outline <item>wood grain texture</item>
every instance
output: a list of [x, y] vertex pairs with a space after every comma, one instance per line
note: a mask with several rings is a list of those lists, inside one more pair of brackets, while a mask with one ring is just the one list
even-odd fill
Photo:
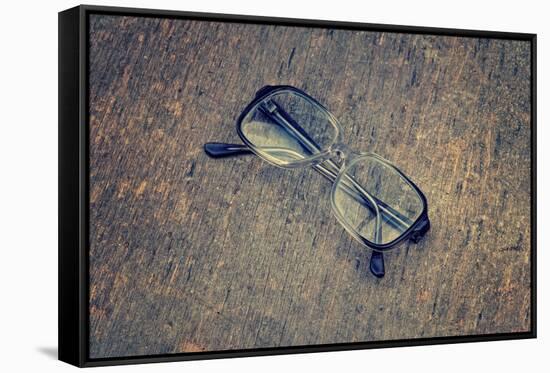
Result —
[[[530, 43], [519, 41], [370, 32], [97, 15], [90, 17], [90, 358], [156, 354], [528, 331], [530, 326]], [[367, 270], [370, 253], [353, 240], [335, 220], [329, 202], [330, 184], [312, 170], [280, 170], [253, 156], [217, 160], [206, 157], [201, 146], [208, 141], [239, 142], [233, 123], [259, 87], [268, 84], [289, 84], [302, 88], [327, 106], [341, 122], [350, 147], [375, 152], [395, 163], [418, 184], [428, 198], [432, 229], [419, 245], [408, 244], [386, 255], [387, 277], [378, 280]]]

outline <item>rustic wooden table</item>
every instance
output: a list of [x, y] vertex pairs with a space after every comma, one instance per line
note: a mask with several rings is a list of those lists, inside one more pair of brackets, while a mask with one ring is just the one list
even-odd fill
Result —
[[[303, 345], [528, 331], [530, 327], [530, 43], [522, 41], [355, 31], [92, 15], [90, 27], [90, 358]], [[419, 245], [410, 244], [385, 255], [387, 273], [383, 279], [377, 279], [367, 270], [370, 253], [353, 240], [335, 220], [329, 202], [330, 185], [314, 171], [276, 169], [255, 156], [212, 160], [204, 154], [202, 144], [209, 141], [238, 142], [234, 120], [259, 88], [267, 84], [290, 84], [305, 90], [327, 106], [340, 120], [350, 147], [375, 152], [395, 163], [418, 184], [428, 198], [432, 229]]]

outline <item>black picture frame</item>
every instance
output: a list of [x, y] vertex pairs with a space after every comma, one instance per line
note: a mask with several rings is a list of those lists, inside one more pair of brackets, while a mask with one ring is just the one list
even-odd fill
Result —
[[[59, 68], [58, 72], [59, 96], [59, 245], [58, 249], [59, 275], [59, 360], [81, 367], [192, 360], [256, 356], [410, 346], [536, 338], [536, 101], [536, 34], [372, 24], [284, 18], [279, 18], [113, 7], [81, 5], [59, 13]], [[88, 303], [89, 295], [88, 278], [89, 182], [88, 143], [89, 124], [88, 119], [88, 19], [90, 14], [99, 14], [203, 20], [292, 26], [329, 27], [338, 29], [395, 32], [421, 34], [521, 40], [531, 42], [531, 250], [531, 330], [526, 332], [413, 339], [369, 342], [205, 352], [183, 353], [164, 355], [90, 359], [88, 353], [89, 320]]]

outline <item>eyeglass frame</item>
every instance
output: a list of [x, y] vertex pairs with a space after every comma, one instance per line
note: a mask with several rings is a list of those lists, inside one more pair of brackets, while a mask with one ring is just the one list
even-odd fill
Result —
[[[428, 215], [428, 203], [427, 199], [419, 187], [398, 168], [382, 157], [374, 153], [358, 153], [352, 150], [341, 141], [343, 128], [340, 123], [326, 107], [302, 90], [288, 85], [267, 85], [257, 91], [255, 97], [243, 110], [236, 121], [237, 133], [245, 145], [219, 143], [208, 143], [204, 144], [205, 151], [209, 156], [217, 158], [252, 152], [267, 162], [277, 167], [286, 169], [293, 168], [311, 167], [333, 183], [331, 191], [331, 203], [334, 214], [339, 222], [359, 243], [373, 250], [373, 258], [371, 258], [371, 271], [378, 277], [382, 277], [384, 272], [383, 258], [381, 254], [396, 247], [407, 238], [417, 244], [430, 228], [430, 221]], [[378, 161], [397, 172], [418, 195], [422, 203], [422, 211], [411, 225], [395, 239], [385, 244], [374, 243], [361, 235], [349, 224], [341, 214], [335, 204], [334, 194], [343, 177], [353, 164], [367, 157], [373, 157]], [[244, 118], [263, 101], [281, 92], [290, 92], [297, 95], [315, 106], [324, 113], [336, 130], [336, 134], [330, 146], [323, 151], [296, 122], [290, 125], [298, 132], [298, 139], [303, 147], [305, 142], [311, 141], [317, 153], [306, 159], [296, 161], [289, 165], [282, 165], [273, 161], [246, 137], [241, 128]], [[373, 259], [376, 253], [380, 254], [375, 256], [381, 261], [381, 272], [373, 270]], [[326, 169], [325, 162], [330, 162], [337, 172]], [[375, 196], [374, 205], [378, 207], [380, 203], [388, 206], [385, 202], [380, 201]], [[340, 166], [336, 165], [331, 158], [338, 157], [341, 162]], [[378, 217], [381, 212], [377, 212]]]

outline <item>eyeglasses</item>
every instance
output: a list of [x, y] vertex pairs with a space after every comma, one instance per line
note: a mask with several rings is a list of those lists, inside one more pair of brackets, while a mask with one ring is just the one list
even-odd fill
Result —
[[350, 150], [341, 140], [342, 127], [333, 115], [322, 105], [303, 91], [291, 86], [265, 86], [257, 92], [255, 99], [246, 107], [237, 120], [237, 131], [244, 144], [208, 143], [204, 145], [205, 151], [211, 157], [218, 158], [243, 154], [255, 154], [273, 165], [284, 168], [294, 168], [310, 166], [333, 183], [330, 196], [332, 209], [338, 221], [363, 246], [373, 249], [369, 268], [376, 277], [383, 277], [385, 272], [383, 252], [395, 248], [407, 239], [417, 244], [430, 228], [426, 198], [419, 188], [402, 172], [388, 161], [373, 153], [357, 153]]

